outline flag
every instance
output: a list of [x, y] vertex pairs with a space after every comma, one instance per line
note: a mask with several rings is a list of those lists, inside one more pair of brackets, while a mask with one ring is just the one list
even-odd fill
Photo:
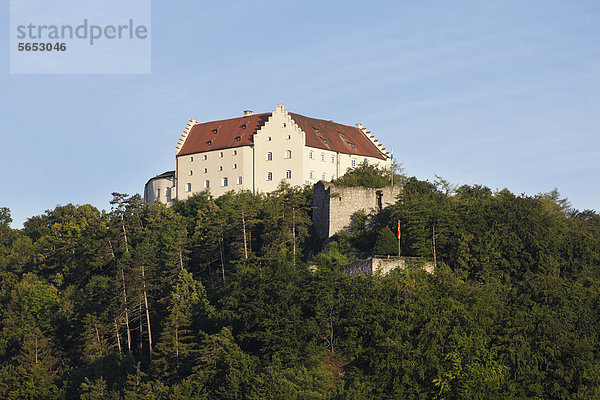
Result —
[[397, 237], [399, 240], [401, 236], [400, 227], [400, 222], [398, 219], [397, 228]]

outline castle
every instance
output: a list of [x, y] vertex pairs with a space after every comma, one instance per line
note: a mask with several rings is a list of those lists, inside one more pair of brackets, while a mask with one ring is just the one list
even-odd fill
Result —
[[246, 110], [241, 117], [224, 120], [200, 123], [193, 119], [189, 121], [176, 147], [175, 169], [153, 177], [145, 184], [144, 199], [150, 204], [157, 200], [170, 205], [174, 199], [184, 200], [196, 193], [207, 189], [215, 198], [231, 190], [248, 190], [254, 193], [267, 193], [276, 189], [281, 181], [296, 186], [337, 179], [349, 169], [365, 162], [387, 170], [391, 169], [391, 158], [389, 152], [360, 124], [350, 126], [288, 112], [282, 104], [278, 104], [273, 112], [258, 114]]

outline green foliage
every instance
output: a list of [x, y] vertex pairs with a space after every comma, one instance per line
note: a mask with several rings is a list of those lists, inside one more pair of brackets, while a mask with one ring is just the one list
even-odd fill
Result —
[[391, 185], [391, 179], [390, 172], [379, 168], [378, 166], [364, 162], [349, 170], [343, 176], [331, 182], [335, 185], [345, 187], [356, 187], [360, 186], [368, 188], [380, 188]]
[[398, 255], [398, 240], [392, 231], [387, 227], [385, 227], [378, 232], [377, 236], [373, 250], [373, 255]]
[[[159, 203], [148, 206], [137, 196], [115, 193], [108, 213], [87, 205], [65, 205], [28, 219], [21, 231], [10, 228], [10, 212], [0, 208], [0, 398], [15, 399], [236, 399], [356, 399], [360, 398], [453, 399], [600, 399], [600, 216], [592, 210], [576, 211], [556, 190], [535, 196], [515, 195], [506, 190], [494, 192], [485, 186], [456, 186], [437, 176], [434, 183], [405, 178], [402, 200], [375, 215], [355, 213], [348, 231], [340, 232], [317, 253], [317, 241], [311, 237], [312, 189], [282, 186], [269, 196], [232, 192], [214, 200], [206, 192], [168, 208]], [[397, 253], [396, 222], [400, 219], [402, 255], [421, 257], [417, 264], [436, 259], [437, 269], [433, 275], [414, 267], [385, 276], [343, 276], [338, 270], [358, 258]], [[344, 179], [347, 184], [359, 184], [361, 179], [388, 184], [386, 175], [363, 164]]]

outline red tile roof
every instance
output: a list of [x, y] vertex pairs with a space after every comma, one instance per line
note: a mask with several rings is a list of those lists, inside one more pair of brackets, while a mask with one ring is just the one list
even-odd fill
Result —
[[253, 140], [252, 136], [259, 130], [270, 117], [272, 113], [264, 113], [225, 120], [208, 122], [194, 125], [177, 156], [185, 155], [214, 150], [253, 145]]
[[[225, 120], [208, 122], [194, 125], [191, 130], [177, 156], [193, 154], [206, 151], [245, 146], [253, 144], [253, 135], [262, 127], [272, 114], [264, 113]], [[358, 128], [344, 125], [325, 120], [316, 119], [292, 113], [288, 113], [298, 126], [305, 132], [306, 146], [339, 152], [345, 154], [353, 154], [374, 157], [381, 159], [386, 159], [386, 155]]]
[[296, 123], [306, 134], [306, 146], [339, 152], [345, 154], [353, 154], [374, 157], [385, 160], [386, 157], [361, 130], [356, 127], [347, 126], [330, 121], [311, 118], [297, 114], [288, 113]]

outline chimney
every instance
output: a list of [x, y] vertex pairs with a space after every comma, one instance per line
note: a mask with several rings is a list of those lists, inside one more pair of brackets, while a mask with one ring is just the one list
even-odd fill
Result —
[[253, 115], [253, 111], [251, 110], [244, 110], [243, 115], [245, 116], [249, 116]]

